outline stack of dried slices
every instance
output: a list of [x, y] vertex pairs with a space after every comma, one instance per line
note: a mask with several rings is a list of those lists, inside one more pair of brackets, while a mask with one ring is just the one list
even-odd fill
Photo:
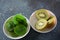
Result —
[[13, 16], [6, 22], [5, 26], [7, 30], [12, 37], [15, 37], [24, 35], [27, 31], [27, 24], [28, 26], [26, 19], [23, 15], [19, 14], [17, 14]]

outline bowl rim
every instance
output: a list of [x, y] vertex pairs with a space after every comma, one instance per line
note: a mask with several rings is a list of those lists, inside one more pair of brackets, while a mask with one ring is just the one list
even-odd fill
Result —
[[[45, 9], [46, 10], [50, 12], [50, 14], [51, 14], [56, 17], [56, 22], [54, 26], [54, 28], [53, 26], [50, 30], [43, 32], [44, 31], [39, 31], [35, 28], [32, 26], [31, 21], [30, 24], [34, 31], [35, 29], [36, 32], [43, 33], [47, 33], [53, 31], [57, 25], [57, 17], [56, 16], [52, 11]], [[36, 10], [31, 14], [31, 15], [29, 19], [30, 22], [32, 16], [35, 14]]]
[[27, 17], [23, 16], [26, 18], [28, 24], [28, 28], [26, 33], [22, 36], [17, 37], [13, 37], [9, 35], [4, 31], [6, 31], [5, 28], [5, 24], [10, 18], [14, 16], [15, 15], [8, 17], [5, 21], [3, 25], [3, 32], [8, 38], [13, 39], [20, 39], [24, 37], [29, 33], [30, 29], [30, 23]]

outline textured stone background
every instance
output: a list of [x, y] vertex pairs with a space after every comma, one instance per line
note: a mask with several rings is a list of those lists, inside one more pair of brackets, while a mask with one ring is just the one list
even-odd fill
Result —
[[58, 22], [56, 28], [52, 31], [48, 33], [44, 34], [39, 33], [35, 32], [31, 27], [31, 29], [27, 36], [19, 40], [60, 40], [60, 0], [0, 0], [0, 40], [13, 40], [11, 39], [10, 39], [5, 36], [3, 32], [3, 24], [5, 20], [9, 17], [18, 13], [22, 13], [24, 15], [29, 19], [29, 18], [33, 11], [35, 11], [35, 10], [43, 8], [51, 10], [57, 17]]

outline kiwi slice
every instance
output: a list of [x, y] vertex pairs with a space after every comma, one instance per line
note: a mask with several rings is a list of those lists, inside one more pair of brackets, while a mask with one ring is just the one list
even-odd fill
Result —
[[19, 24], [17, 20], [16, 22], [16, 19], [14, 15], [12, 20], [15, 25]]
[[18, 37], [20, 35], [17, 35], [17, 34], [13, 32], [9, 32], [9, 34], [13, 37]]
[[43, 19], [39, 19], [41, 20], [37, 21], [36, 26], [35, 25], [36, 29], [37, 29], [41, 30], [45, 28], [47, 24], [47, 20]]
[[14, 17], [14, 23], [17, 24], [21, 23], [22, 24], [26, 26], [27, 28], [27, 22], [25, 17], [21, 14], [16, 14]]
[[20, 24], [21, 25], [17, 25], [14, 29], [14, 31], [17, 35], [21, 36], [25, 34], [27, 30], [27, 29], [24, 25]]
[[50, 17], [49, 21], [48, 19], [48, 24], [50, 24], [54, 22], [54, 17], [52, 17], [54, 16]]
[[16, 26], [13, 22], [13, 21], [9, 19], [6, 23], [5, 26], [6, 27], [8, 31], [13, 32], [15, 26]]
[[47, 11], [46, 9], [42, 9], [38, 10], [34, 13], [36, 13], [36, 17], [39, 19], [46, 19], [47, 20], [50, 16], [50, 15]]
[[8, 22], [6, 26], [8, 31], [13, 31], [13, 26], [10, 24]]

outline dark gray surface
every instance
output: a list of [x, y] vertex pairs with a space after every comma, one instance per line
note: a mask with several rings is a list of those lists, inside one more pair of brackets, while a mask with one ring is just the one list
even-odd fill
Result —
[[51, 10], [57, 17], [58, 22], [56, 28], [52, 31], [48, 33], [44, 34], [39, 33], [35, 32], [31, 27], [31, 29], [28, 35], [25, 37], [19, 40], [60, 40], [60, 0], [0, 0], [0, 40], [13, 40], [11, 39], [10, 39], [5, 36], [3, 32], [3, 24], [5, 20], [9, 17], [18, 13], [22, 13], [24, 15], [29, 19], [29, 18], [32, 13], [33, 12], [38, 9], [44, 8], [47, 9]]

